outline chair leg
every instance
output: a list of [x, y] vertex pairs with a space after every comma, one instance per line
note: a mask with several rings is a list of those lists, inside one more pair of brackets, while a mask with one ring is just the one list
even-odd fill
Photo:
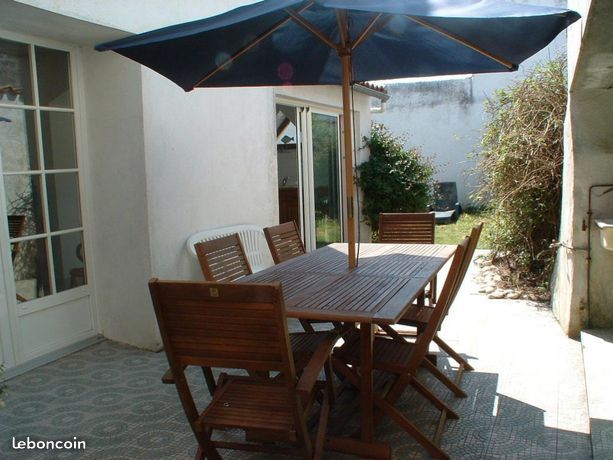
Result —
[[343, 378], [350, 384], [359, 388], [359, 376], [354, 367], [350, 367], [344, 362], [336, 357], [332, 356], [332, 366], [334, 371], [342, 382]]
[[162, 377], [162, 383], [167, 384], [174, 384], [175, 382], [173, 374], [171, 368], [168, 368]]
[[[221, 456], [216, 449], [211, 440], [212, 430], [209, 428], [204, 428], [201, 434], [200, 439], [203, 444], [199, 448], [196, 454], [196, 460], [203, 460], [207, 459], [214, 460], [223, 460]], [[202, 457], [197, 456], [200, 454]]]
[[425, 290], [424, 290], [417, 296], [416, 301], [417, 306], [422, 307], [426, 306], [425, 305]]
[[435, 276], [432, 280], [430, 284], [429, 300], [431, 306], [435, 305], [437, 300], [437, 277]]
[[397, 423], [436, 459], [450, 459], [449, 455], [439, 447], [411, 422], [399, 411], [383, 398], [377, 397], [375, 401], [378, 407], [389, 416]]
[[431, 402], [436, 407], [440, 410], [447, 412], [450, 419], [459, 419], [459, 415], [448, 406], [426, 387], [417, 380], [415, 379], [411, 379], [410, 384], [423, 396]]
[[[304, 459], [312, 460], [314, 454], [313, 451], [313, 444], [311, 438], [309, 434], [306, 426], [306, 422], [302, 412], [296, 419], [296, 425], [295, 430], [297, 439], [299, 444], [299, 448], [302, 452]], [[323, 402], [322, 405], [323, 408]]]
[[336, 391], [333, 378], [334, 374], [332, 366], [332, 359], [329, 357], [324, 367], [324, 371], [326, 379], [326, 393], [328, 396], [329, 404], [333, 407], [336, 402]]
[[453, 392], [455, 396], [460, 397], [466, 397], [467, 395], [461, 388], [441, 371], [427, 358], [422, 361], [422, 366], [432, 373], [433, 375]]
[[475, 369], [462, 357], [454, 350], [447, 344], [436, 334], [433, 338], [433, 341], [444, 351], [452, 358], [457, 362], [464, 367], [464, 370], [471, 371]]
[[213, 396], [214, 393], [216, 389], [216, 383], [211, 368], [206, 367], [202, 367], [202, 369], [206, 384], [208, 389], [211, 396]]
[[324, 397], [320, 412], [320, 416], [316, 439], [315, 442], [315, 447], [313, 457], [315, 460], [319, 460], [322, 458], [324, 445], [326, 438], [327, 425], [328, 421], [330, 405], [329, 397], [327, 392], [324, 392]]

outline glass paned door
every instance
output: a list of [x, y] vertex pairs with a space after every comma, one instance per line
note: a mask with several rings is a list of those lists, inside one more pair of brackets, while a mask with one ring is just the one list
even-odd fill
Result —
[[9, 230], [10, 253], [17, 303], [24, 302], [51, 295], [87, 284], [83, 246], [83, 230], [75, 129], [75, 114], [70, 77], [70, 53], [63, 51], [0, 39], [0, 155], [3, 191], [5, 204], [4, 219]]
[[339, 160], [339, 120], [337, 116], [313, 112], [311, 121], [312, 131], [312, 159], [315, 232], [315, 240], [317, 248], [342, 240], [341, 220]]

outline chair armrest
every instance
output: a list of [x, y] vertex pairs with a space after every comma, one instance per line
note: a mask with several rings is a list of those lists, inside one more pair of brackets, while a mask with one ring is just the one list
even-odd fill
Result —
[[297, 384], [296, 391], [304, 396], [308, 396], [311, 393], [320, 373], [330, 356], [332, 350], [338, 340], [338, 336], [335, 334], [331, 334], [330, 337], [320, 342], [308, 363], [305, 367]]

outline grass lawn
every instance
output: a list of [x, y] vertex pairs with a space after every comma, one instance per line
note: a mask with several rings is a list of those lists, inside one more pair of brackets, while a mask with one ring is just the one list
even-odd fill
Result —
[[462, 213], [460, 217], [455, 223], [444, 225], [437, 225], [435, 231], [435, 242], [438, 244], [457, 244], [466, 236], [470, 234], [472, 227], [482, 221], [484, 222], [484, 229], [477, 247], [479, 249], [487, 249], [487, 244], [488, 222], [489, 218], [488, 214], [482, 211], [469, 210]]

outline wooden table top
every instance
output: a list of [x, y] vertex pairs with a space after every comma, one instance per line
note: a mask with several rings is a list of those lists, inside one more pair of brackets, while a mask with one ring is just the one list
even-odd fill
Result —
[[334, 321], [362, 322], [380, 324], [394, 324], [404, 315], [405, 311], [454, 253], [456, 245], [362, 243], [360, 247], [359, 266], [353, 270], [347, 268], [347, 243], [336, 243], [266, 269], [241, 279], [242, 282], [281, 282], [284, 294], [287, 316], [295, 318]]

